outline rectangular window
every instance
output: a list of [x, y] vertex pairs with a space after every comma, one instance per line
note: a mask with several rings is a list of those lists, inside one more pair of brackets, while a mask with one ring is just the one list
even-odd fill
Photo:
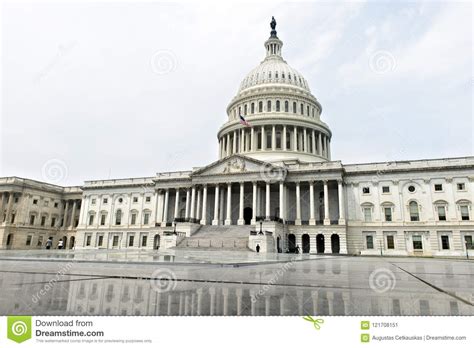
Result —
[[43, 240], [43, 236], [39, 236], [37, 244], [37, 246], [42, 246]]
[[89, 217], [89, 224], [88, 222], [89, 226], [92, 225], [93, 225], [94, 221], [94, 216], [92, 213]]
[[370, 222], [372, 221], [371, 216], [371, 208], [369, 207], [365, 207], [364, 210], [364, 218], [365, 222]]
[[385, 221], [390, 222], [392, 221], [392, 208], [390, 207], [385, 207], [384, 210], [385, 217]]
[[136, 220], [137, 214], [135, 213], [134, 212], [131, 216], [131, 225], [135, 225], [136, 224]]
[[460, 208], [461, 212], [461, 216], [462, 220], [467, 221], [465, 220], [470, 220], [469, 211], [469, 207], [467, 206], [461, 206]]
[[387, 249], [395, 249], [394, 240], [394, 236], [392, 235], [388, 235], [387, 238]]
[[460, 191], [465, 191], [465, 183], [457, 183], [457, 190]]
[[26, 246], [30, 246], [32, 241], [32, 235], [28, 235], [26, 241]]
[[94, 198], [92, 199], [91, 200], [91, 204], [94, 205], [96, 204], [96, 199]]
[[102, 214], [101, 217], [101, 226], [104, 226], [106, 221], [106, 214]]
[[45, 200], [44, 202], [44, 206], [46, 206], [46, 208], [49, 204], [49, 201]]
[[108, 202], [108, 198], [103, 198], [103, 204], [107, 204]]
[[144, 216], [144, 224], [147, 225], [149, 224], [149, 219], [150, 215], [149, 213], [145, 213]]
[[41, 226], [45, 226], [46, 220], [46, 216], [42, 216], [41, 219]]
[[15, 222], [15, 218], [16, 214], [14, 213], [11, 214], [11, 219], [10, 223], [14, 224], [13, 223]]
[[448, 250], [450, 249], [449, 244], [449, 236], [445, 235], [442, 235], [441, 238], [442, 249], [444, 250]]
[[142, 247], [146, 247], [147, 245], [147, 236], [145, 235], [142, 236], [141, 245]]
[[368, 187], [363, 187], [362, 190], [363, 194], [369, 194], [370, 192], [370, 188]]
[[272, 136], [271, 132], [267, 132], [266, 135], [266, 147], [267, 149], [271, 149], [272, 147]]
[[35, 221], [35, 215], [31, 215], [30, 218], [30, 225], [34, 225]]
[[33, 199], [33, 204], [36, 205], [38, 204], [38, 199]]
[[385, 193], [389, 193], [390, 191], [390, 187], [388, 186], [383, 186], [382, 188], [382, 192]]
[[443, 189], [443, 188], [442, 184], [436, 184], [434, 185], [435, 191], [442, 191]]
[[150, 196], [146, 196], [145, 201], [147, 203], [151, 202], [151, 197]]
[[56, 223], [56, 219], [54, 216], [51, 221], [51, 227], [55, 227]]
[[86, 246], [90, 246], [91, 244], [91, 235], [87, 235], [86, 238]]
[[103, 235], [99, 235], [98, 238], [98, 247], [101, 247], [103, 244], [103, 237], [104, 239]]
[[131, 247], [133, 247], [134, 243], [134, 236], [132, 235], [130, 235], [129, 238], [128, 246]]
[[467, 250], [469, 250], [473, 249], [473, 237], [470, 235], [465, 235], [464, 238], [464, 242], [466, 243], [464, 243]]
[[54, 203], [54, 208], [58, 208], [59, 207], [59, 203], [57, 202]]
[[372, 235], [367, 235], [366, 238], [366, 248], [368, 249], [372, 249], [374, 248], [373, 237]]
[[113, 244], [112, 242], [113, 247], [117, 247], [119, 242], [119, 236], [115, 236], [117, 235], [113, 236]]
[[421, 250], [423, 249], [422, 242], [422, 236], [416, 236], [416, 235], [412, 237], [413, 243], [413, 249], [416, 250]]
[[133, 197], [133, 203], [137, 203], [138, 201], [138, 197]]
[[446, 210], [445, 206], [439, 206], [437, 207], [438, 217], [439, 221], [446, 221]]

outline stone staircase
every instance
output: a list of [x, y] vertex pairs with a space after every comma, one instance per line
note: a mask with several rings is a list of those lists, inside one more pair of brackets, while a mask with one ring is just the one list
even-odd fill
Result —
[[249, 234], [253, 227], [249, 225], [240, 226], [236, 225], [224, 226], [218, 226], [204, 225], [195, 233], [190, 237], [184, 238], [176, 247], [176, 249], [180, 249], [227, 250], [234, 250], [245, 251], [249, 250], [248, 247]]

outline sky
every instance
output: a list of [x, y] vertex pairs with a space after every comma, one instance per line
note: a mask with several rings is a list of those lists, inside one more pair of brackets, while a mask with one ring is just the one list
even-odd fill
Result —
[[0, 176], [17, 176], [64, 185], [81, 185], [87, 180], [153, 176], [158, 172], [189, 170], [212, 163], [218, 156], [217, 131], [227, 119], [226, 109], [246, 74], [261, 62], [265, 55], [264, 42], [269, 36], [271, 16], [275, 16], [284, 59], [304, 76], [323, 109], [321, 118], [332, 130], [332, 159], [349, 163], [471, 156], [473, 148], [472, 4], [448, 2], [313, 2], [217, 3], [93, 2], [79, 3], [3, 3], [1, 14], [1, 59]]

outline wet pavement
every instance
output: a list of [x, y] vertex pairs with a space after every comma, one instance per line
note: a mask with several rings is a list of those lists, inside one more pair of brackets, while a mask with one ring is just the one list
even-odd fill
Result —
[[119, 251], [55, 252], [34, 251], [30, 252], [0, 251], [0, 315], [18, 314], [35, 315], [415, 315], [474, 315], [474, 262], [466, 260], [334, 256], [312, 255], [258, 254], [243, 252], [191, 251], [159, 253], [153, 251], [124, 253]]

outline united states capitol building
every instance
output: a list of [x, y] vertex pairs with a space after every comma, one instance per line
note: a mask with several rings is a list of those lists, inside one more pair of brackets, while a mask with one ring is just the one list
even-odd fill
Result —
[[331, 157], [332, 131], [322, 119], [322, 105], [311, 92], [308, 81], [282, 58], [282, 41], [278, 38], [273, 19], [271, 34], [265, 44], [265, 59], [246, 75], [226, 109], [228, 118], [217, 133], [218, 159], [213, 163], [187, 171], [157, 173], [154, 177], [86, 181], [81, 187], [66, 187], [15, 177], [0, 178], [0, 249], [44, 249], [48, 239], [52, 238], [54, 249], [62, 239], [66, 249], [155, 249], [252, 250], [264, 253], [293, 252], [297, 249], [303, 253], [374, 255], [455, 256], [473, 255], [474, 225], [472, 207], [474, 196], [474, 157], [369, 163], [345, 165]]

